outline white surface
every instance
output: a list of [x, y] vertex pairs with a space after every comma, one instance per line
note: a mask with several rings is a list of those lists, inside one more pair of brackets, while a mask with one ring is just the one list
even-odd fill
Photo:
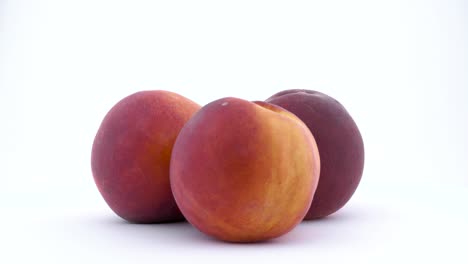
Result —
[[[0, 263], [47, 263], [111, 261], [119, 263], [236, 262], [290, 262], [294, 261], [362, 263], [421, 261], [467, 263], [468, 183], [468, 103], [467, 3], [463, 1], [262, 1], [128, 1], [124, 4], [113, 1], [0, 1], [0, 156], [1, 174], [0, 195]], [[131, 225], [119, 220], [106, 206], [94, 185], [90, 170], [90, 150], [94, 135], [104, 115], [114, 103], [128, 94], [145, 89], [163, 89], [177, 92], [202, 104], [228, 95], [253, 100], [263, 100], [278, 91], [293, 88], [316, 89], [335, 97], [345, 105], [361, 129], [366, 147], [366, 164], [362, 183], [350, 203], [336, 215], [326, 220], [303, 223], [290, 233], [270, 243], [242, 245], [221, 243], [208, 239], [187, 224], [155, 225]]]

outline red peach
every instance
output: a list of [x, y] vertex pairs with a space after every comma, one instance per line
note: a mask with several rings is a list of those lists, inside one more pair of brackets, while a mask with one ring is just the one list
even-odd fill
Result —
[[91, 162], [94, 179], [101, 194], [109, 206], [117, 215], [131, 222], [144, 223], [153, 223], [183, 220], [183, 217], [178, 208], [171, 192], [169, 180], [169, 167], [172, 148], [178, 134], [184, 125], [200, 106], [188, 99], [175, 93], [164, 91], [143, 91], [131, 95], [118, 102], [106, 115], [97, 133], [93, 144]]

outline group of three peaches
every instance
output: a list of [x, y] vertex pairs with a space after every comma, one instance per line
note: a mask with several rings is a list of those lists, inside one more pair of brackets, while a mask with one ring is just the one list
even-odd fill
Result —
[[159, 223], [186, 220], [202, 232], [219, 239], [232, 242], [253, 242], [275, 238], [288, 232], [303, 220], [309, 220], [328, 216], [343, 207], [352, 196], [361, 179], [364, 163], [364, 150], [362, 138], [357, 126], [348, 112], [338, 101], [323, 93], [307, 90], [289, 90], [277, 93], [265, 101], [248, 101], [231, 97], [219, 99], [202, 107], [190, 100], [175, 93], [160, 90], [138, 92], [121, 100], [107, 113], [95, 137], [92, 149], [91, 165], [95, 182], [105, 201], [116, 214], [130, 222], [139, 223]]

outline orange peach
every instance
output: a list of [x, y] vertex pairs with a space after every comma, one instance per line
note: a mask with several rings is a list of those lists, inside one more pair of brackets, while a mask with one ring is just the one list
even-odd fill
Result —
[[314, 138], [304, 123], [291, 113], [279, 107], [263, 102], [251, 102], [235, 98], [224, 98], [208, 104], [196, 113], [187, 123], [181, 131], [174, 146], [170, 168], [170, 180], [174, 196], [180, 209], [188, 221], [202, 232], [219, 239], [232, 242], [253, 242], [275, 238], [288, 232], [301, 221], [309, 209], [318, 181], [320, 166], [319, 155]]
[[184, 220], [174, 200], [169, 183], [169, 167], [172, 148], [178, 134], [184, 125], [200, 106], [188, 99], [175, 93], [164, 91], [143, 91], [131, 95], [123, 99], [114, 106], [105, 117], [98, 131], [93, 144], [91, 162], [94, 179], [99, 190], [106, 202], [115, 213], [128, 221], [140, 223], [153, 223]]

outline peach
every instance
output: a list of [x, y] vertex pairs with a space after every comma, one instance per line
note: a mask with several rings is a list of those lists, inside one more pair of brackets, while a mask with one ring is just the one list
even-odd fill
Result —
[[305, 125], [295, 116], [282, 108], [262, 102], [251, 102], [235, 98], [223, 98], [210, 103], [199, 110], [187, 123], [181, 131], [174, 146], [170, 168], [170, 180], [174, 196], [181, 211], [190, 223], [204, 233], [224, 241], [237, 242], [254, 242], [274, 238], [286, 233], [302, 221], [310, 205], [317, 185], [320, 167], [319, 156], [314, 138]]
[[331, 97], [319, 92], [307, 90], [288, 90], [277, 93], [265, 101], [284, 108], [293, 113], [303, 121], [311, 131], [317, 142], [321, 160], [321, 168], [320, 179], [314, 199], [305, 219], [311, 219], [325, 217], [337, 211], [345, 205], [350, 199], [357, 188], [362, 176], [364, 164], [364, 149], [362, 137], [356, 124], [350, 115], [340, 103]]
[[106, 115], [95, 137], [92, 149], [91, 165], [95, 182], [102, 196], [112, 210], [121, 217], [131, 222], [142, 223], [152, 223], [176, 221], [184, 219], [174, 200], [169, 183], [169, 169], [171, 152], [177, 136], [183, 126], [200, 107], [200, 106], [188, 99], [175, 93], [164, 91], [143, 91], [131, 95], [118, 102]]

